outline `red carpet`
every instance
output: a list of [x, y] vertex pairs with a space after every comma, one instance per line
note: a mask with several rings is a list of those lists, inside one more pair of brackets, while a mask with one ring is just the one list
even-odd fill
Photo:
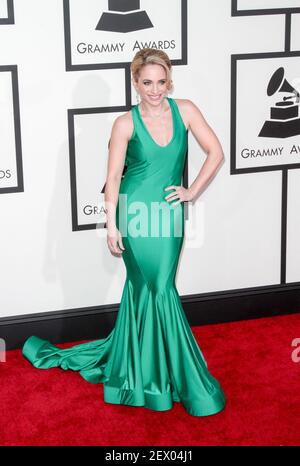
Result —
[[[1, 379], [0, 394], [1, 398], [0, 419], [1, 445], [7, 446], [26, 445], [139, 445], [151, 446], [168, 445], [253, 445], [257, 446], [300, 445], [300, 362], [293, 362], [292, 353], [296, 348], [292, 346], [292, 341], [300, 336], [300, 314], [282, 316], [192, 328], [212, 374], [220, 381], [227, 399], [226, 409], [215, 415], [201, 418], [188, 415], [181, 404], [175, 403], [172, 411], [156, 412], [143, 408], [108, 404], [103, 401], [103, 385], [91, 385], [77, 373], [56, 368], [46, 370], [34, 368], [21, 354], [21, 350], [7, 351], [6, 362], [0, 363]], [[58, 345], [63, 348], [75, 343]]]

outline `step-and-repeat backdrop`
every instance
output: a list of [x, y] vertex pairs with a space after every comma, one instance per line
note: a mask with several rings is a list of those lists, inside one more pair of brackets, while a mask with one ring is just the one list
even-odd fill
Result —
[[[114, 119], [136, 103], [136, 95], [131, 82], [130, 63], [135, 53], [143, 47], [154, 47], [164, 50], [173, 61], [174, 98], [188, 98], [197, 105], [219, 138], [224, 151], [225, 161], [214, 178], [195, 203], [185, 204], [186, 235], [177, 275], [178, 292], [182, 295], [260, 287], [268, 285], [288, 285], [300, 281], [300, 218], [299, 211], [300, 179], [300, 0], [83, 0], [0, 0], [0, 252], [1, 265], [0, 296], [0, 317], [119, 303], [125, 279], [124, 261], [109, 252], [106, 241], [104, 194], [110, 132]], [[198, 174], [207, 154], [189, 131], [189, 147], [182, 185], [189, 186]]]

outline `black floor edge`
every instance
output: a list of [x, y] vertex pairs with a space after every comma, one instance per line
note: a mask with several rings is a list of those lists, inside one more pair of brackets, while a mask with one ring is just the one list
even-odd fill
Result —
[[[275, 285], [193, 295], [181, 296], [182, 305], [191, 326], [223, 323], [263, 317], [269, 317], [300, 312], [300, 282], [295, 282], [294, 284], [282, 285]], [[0, 319], [0, 337], [4, 340], [6, 350], [21, 348], [28, 336], [35, 335], [55, 343], [60, 343], [105, 338], [113, 328], [117, 315], [119, 304], [41, 313], [6, 317]]]

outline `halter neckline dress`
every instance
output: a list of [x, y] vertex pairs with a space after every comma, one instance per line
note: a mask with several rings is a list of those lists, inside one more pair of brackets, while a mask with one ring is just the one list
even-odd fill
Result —
[[188, 413], [194, 416], [207, 416], [221, 411], [225, 405], [225, 395], [219, 383], [209, 372], [207, 363], [197, 343], [187, 320], [175, 283], [175, 276], [184, 237], [184, 211], [182, 202], [177, 203], [165, 201], [165, 196], [172, 192], [163, 190], [168, 186], [181, 184], [187, 149], [187, 131], [175, 100], [167, 97], [172, 112], [173, 124], [173, 135], [167, 146], [161, 146], [154, 140], [144, 124], [137, 105], [132, 106], [134, 129], [126, 151], [125, 164], [127, 169], [120, 183], [119, 197], [116, 209], [116, 225], [121, 233], [125, 250], [122, 255], [126, 270], [126, 278], [114, 327], [107, 337], [61, 349], [50, 342], [37, 336], [29, 336], [23, 347], [23, 354], [36, 368], [45, 369], [56, 367], [77, 371], [86, 381], [96, 384], [103, 383], [104, 402], [144, 407], [152, 410], [163, 411], [171, 409], [174, 402], [180, 402]]

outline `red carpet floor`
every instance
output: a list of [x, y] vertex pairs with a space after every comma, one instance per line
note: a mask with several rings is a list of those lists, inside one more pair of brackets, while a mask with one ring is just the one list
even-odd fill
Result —
[[[222, 412], [206, 417], [195, 417], [187, 414], [182, 405], [175, 402], [172, 410], [161, 412], [155, 412], [145, 408], [109, 404], [103, 401], [103, 385], [93, 385], [84, 380], [78, 373], [55, 368], [46, 370], [34, 368], [21, 354], [21, 350], [7, 351], [6, 362], [0, 363], [1, 378], [0, 391], [0, 444], [4, 446], [47, 445], [105, 445], [109, 446], [126, 445], [150, 446], [169, 445], [197, 445], [274, 446], [300, 445], [300, 345], [296, 348], [292, 346], [292, 341], [300, 336], [300, 313], [290, 315], [191, 328], [207, 361], [210, 372], [220, 381], [227, 399], [227, 405]], [[74, 343], [57, 345], [64, 348]], [[292, 359], [292, 351], [298, 358]]]

